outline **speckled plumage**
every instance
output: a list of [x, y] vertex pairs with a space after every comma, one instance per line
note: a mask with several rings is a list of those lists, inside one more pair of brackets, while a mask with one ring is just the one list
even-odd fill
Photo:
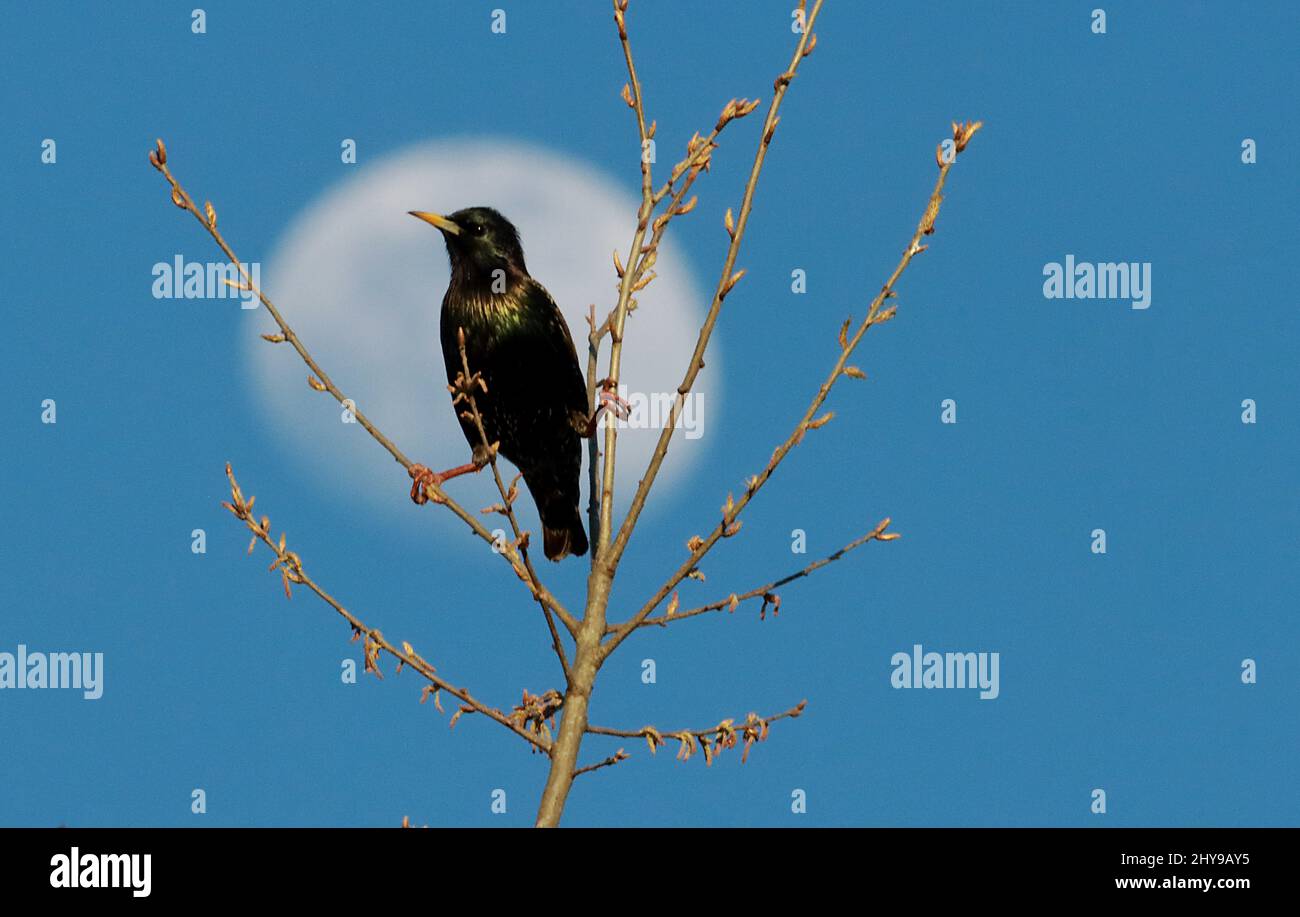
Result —
[[[451, 265], [451, 279], [441, 307], [440, 338], [449, 384], [462, 372], [457, 330], [463, 328], [470, 371], [481, 374], [488, 390], [476, 397], [489, 442], [500, 441], [499, 452], [520, 470], [542, 518], [544, 552], [551, 561], [586, 553], [589, 545], [579, 512], [581, 441], [588, 414], [586, 387], [568, 325], [547, 290], [528, 274], [516, 229], [492, 208], [474, 207], [444, 217], [461, 231], [443, 230]], [[461, 427], [479, 462], [484, 458], [481, 439], [472, 419], [460, 418]]]

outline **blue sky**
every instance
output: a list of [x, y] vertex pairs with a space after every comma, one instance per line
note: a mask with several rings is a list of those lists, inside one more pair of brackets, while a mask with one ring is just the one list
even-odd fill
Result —
[[[614, 726], [694, 727], [809, 700], [804, 718], [778, 724], [744, 766], [729, 752], [710, 768], [625, 742], [634, 759], [578, 781], [566, 814], [568, 825], [1295, 825], [1298, 821], [1298, 544], [1296, 243], [1294, 5], [1282, 3], [1106, 3], [1107, 34], [1091, 33], [1088, 3], [934, 3], [924, 9], [831, 1], [820, 20], [819, 43], [788, 96], [739, 263], [749, 271], [718, 324], [726, 410], [708, 420], [705, 461], [656, 497], [618, 578], [614, 609], [628, 609], [681, 561], [684, 539], [714, 523], [718, 506], [789, 431], [831, 363], [840, 321], [862, 311], [897, 259], [934, 181], [933, 149], [955, 117], [987, 123], [952, 173], [937, 233], [901, 282], [898, 319], [870, 335], [855, 360], [870, 376], [832, 394], [837, 419], [794, 453], [682, 599], [692, 605], [794, 570], [891, 515], [902, 540], [869, 546], [784, 592], [780, 617], [759, 622], [756, 607], [638, 635], [600, 674], [592, 719]], [[348, 509], [349, 466], [329, 480], [301, 474], [290, 441], [265, 420], [241, 340], [265, 316], [221, 302], [154, 300], [155, 262], [217, 257], [209, 238], [171, 206], [145, 154], [159, 135], [192, 194], [213, 199], [237, 251], [269, 251], [296, 213], [367, 165], [422, 141], [486, 136], [539, 146], [593, 168], [634, 194], [638, 178], [620, 51], [606, 4], [496, 3], [206, 5], [207, 34], [190, 33], [190, 4], [31, 7], [6, 16], [2, 186], [7, 259], [0, 472], [6, 485], [0, 648], [105, 653], [105, 696], [90, 702], [69, 691], [0, 691], [0, 825], [258, 825], [529, 825], [544, 777], [543, 762], [501, 729], [471, 716], [449, 732], [410, 674], [341, 685], [340, 660], [358, 657], [341, 620], [304, 593], [287, 602], [220, 502], [227, 459], [327, 588], [390, 638], [409, 640], [447, 676], [501, 707], [561, 683], [536, 611], [493, 556], [447, 545], [457, 535], [405, 501], [406, 480], [392, 463], [392, 510], [362, 515]], [[791, 48], [788, 3], [641, 3], [630, 14], [634, 45], [661, 144], [660, 168], [735, 95], [767, 98]], [[713, 283], [724, 251], [721, 212], [738, 204], [760, 125], [758, 116], [729, 128], [694, 213], [673, 225], [701, 289]], [[890, 657], [919, 643], [928, 650], [999, 652], [1000, 697], [983, 702], [970, 690], [893, 690]], [[1073, 254], [1078, 261], [1150, 262], [1153, 303], [1044, 299], [1042, 266]], [[543, 572], [573, 608], [587, 567], [574, 560]], [[468, 507], [492, 502], [489, 480], [457, 484]], [[340, 163], [341, 138], [358, 139], [358, 164]], [[302, 412], [334, 410], [302, 386]], [[208, 814], [190, 814], [192, 789], [206, 790]], [[507, 34], [489, 31], [492, 8], [507, 10]], [[790, 553], [794, 528], [807, 532], [808, 556]], [[442, 372], [435, 348], [412, 379]], [[790, 292], [792, 269], [807, 270], [808, 293]], [[1089, 812], [1093, 788], [1107, 791], [1106, 815]], [[1244, 658], [1257, 660], [1258, 684], [1241, 684]], [[191, 553], [192, 529], [207, 530], [207, 554]], [[56, 399], [57, 424], [41, 424], [42, 400]], [[1108, 553], [1091, 553], [1093, 529], [1107, 530]], [[640, 683], [644, 658], [657, 661], [657, 684]], [[807, 814], [790, 813], [792, 790], [807, 792]], [[1241, 163], [1242, 139], [1257, 141], [1258, 162]], [[1241, 423], [1242, 399], [1257, 402], [1258, 423]], [[952, 398], [959, 422], [940, 423], [940, 402]], [[57, 163], [41, 163], [43, 139], [57, 140]], [[507, 791], [507, 813], [489, 812], [496, 788]], [[589, 741], [585, 761], [618, 747]]]

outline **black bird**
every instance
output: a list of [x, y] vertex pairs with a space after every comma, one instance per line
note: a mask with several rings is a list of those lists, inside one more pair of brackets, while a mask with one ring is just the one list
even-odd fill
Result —
[[[463, 329], [469, 372], [480, 374], [487, 388], [475, 396], [489, 443], [499, 441], [499, 452], [521, 471], [541, 517], [545, 557], [556, 562], [569, 554], [584, 555], [589, 547], [579, 510], [580, 492], [581, 439], [594, 431], [594, 417], [589, 419], [586, 386], [568, 326], [548, 291], [528, 274], [517, 229], [495, 209], [474, 206], [445, 216], [416, 210], [409, 213], [441, 230], [452, 268], [450, 282], [441, 306], [440, 336], [448, 383], [453, 384], [462, 371], [458, 332]], [[473, 462], [437, 475], [423, 466], [414, 466], [412, 498], [423, 503], [422, 479], [442, 480], [483, 468], [489, 458], [473, 419], [459, 416], [462, 429], [473, 450]]]

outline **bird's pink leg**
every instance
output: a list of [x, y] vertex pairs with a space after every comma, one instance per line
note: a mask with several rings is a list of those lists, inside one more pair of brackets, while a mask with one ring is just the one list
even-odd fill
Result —
[[419, 505], [428, 502], [429, 497], [425, 490], [426, 485], [440, 486], [446, 481], [462, 475], [481, 471], [484, 465], [473, 462], [468, 463], [440, 472], [434, 472], [426, 466], [419, 464], [412, 464], [409, 470], [413, 483], [410, 494], [412, 501]]

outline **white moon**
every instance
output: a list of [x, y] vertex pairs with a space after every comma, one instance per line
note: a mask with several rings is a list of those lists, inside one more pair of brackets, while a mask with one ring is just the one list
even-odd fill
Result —
[[[447, 213], [471, 205], [493, 206], [520, 230], [530, 273], [548, 288], [568, 320], [585, 373], [588, 305], [603, 319], [618, 296], [610, 252], [626, 257], [639, 201], [589, 164], [511, 141], [426, 142], [360, 167], [293, 218], [262, 267], [262, 286], [334, 382], [411, 459], [437, 469], [467, 462], [470, 450], [452, 413], [440, 351], [437, 319], [450, 272], [442, 239], [434, 228], [407, 215], [411, 209]], [[306, 367], [288, 346], [267, 344], [258, 335], [275, 330], [261, 309], [247, 325], [245, 351], [256, 403], [296, 472], [322, 488], [339, 510], [388, 528], [397, 513], [412, 521], [406, 474], [359, 425], [344, 422], [335, 400], [306, 386]], [[685, 369], [705, 307], [683, 252], [667, 239], [656, 262], [657, 279], [638, 296], [639, 305], [628, 321], [622, 376], [630, 398], [674, 391]], [[714, 345], [697, 387], [695, 430], [678, 429], [656, 489], [665, 493], [702, 454], [709, 426], [717, 416], [721, 359]], [[616, 496], [625, 507], [661, 430], [644, 424], [619, 431]], [[472, 511], [499, 499], [486, 474], [449, 483], [450, 492]], [[417, 514], [424, 526], [437, 515], [440, 533], [464, 525], [446, 512]], [[535, 507], [521, 499], [521, 524], [537, 533]], [[448, 538], [447, 544], [475, 545], [471, 538]], [[583, 514], [587, 488], [584, 448]], [[607, 371], [607, 342], [599, 369]]]

